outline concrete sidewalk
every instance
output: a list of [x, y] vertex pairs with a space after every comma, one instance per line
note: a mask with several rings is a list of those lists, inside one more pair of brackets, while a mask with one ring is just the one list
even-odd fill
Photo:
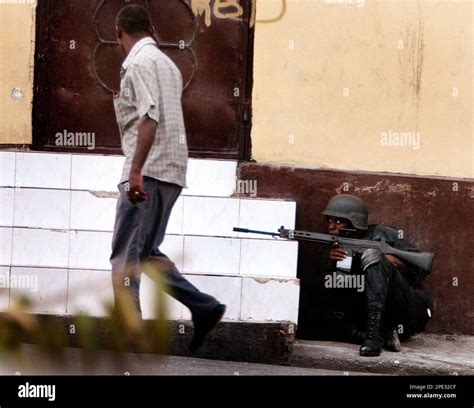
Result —
[[366, 373], [360, 373], [337, 370], [328, 370], [253, 363], [249, 363], [173, 356], [159, 356], [154, 354], [132, 353], [121, 354], [119, 358], [110, 351], [99, 351], [91, 360], [85, 359], [81, 349], [69, 348], [64, 350], [63, 359], [54, 361], [44, 356], [37, 345], [22, 345], [20, 354], [15, 358], [0, 355], [0, 375], [112, 375], [116, 376], [133, 375], [172, 376], [200, 376], [204, 375], [219, 376], [328, 376], [367, 375]]
[[0, 358], [0, 375], [11, 375], [18, 372], [24, 375], [30, 374], [91, 375], [232, 375], [311, 375], [315, 376], [324, 375], [338, 376], [349, 375], [474, 375], [474, 337], [446, 335], [420, 334], [403, 343], [401, 352], [395, 353], [384, 350], [381, 356], [372, 358], [361, 358], [358, 353], [359, 345], [327, 341], [297, 341], [294, 347], [290, 366], [241, 362], [178, 356], [164, 356], [140, 353], [124, 353], [118, 358], [112, 351], [100, 350], [91, 361], [85, 360], [81, 349], [73, 348], [66, 348], [63, 360], [55, 362], [45, 359], [36, 345], [22, 345], [22, 361]]
[[402, 343], [402, 350], [398, 353], [391, 352], [384, 350], [380, 357], [359, 357], [359, 345], [327, 341], [310, 341], [298, 340], [294, 346], [291, 366], [322, 369], [354, 371], [358, 372], [400, 375], [474, 375], [474, 336], [444, 335], [422, 333]]
[[[247, 371], [255, 363], [255, 374], [261, 369], [262, 375], [272, 374], [321, 375], [316, 370], [330, 370], [340, 374], [348, 373], [402, 375], [474, 375], [474, 336], [446, 335], [421, 333], [402, 343], [402, 352], [395, 353], [384, 350], [381, 356], [368, 358], [359, 356], [359, 345], [328, 341], [314, 341], [296, 340], [292, 324], [288, 322], [261, 323], [255, 322], [236, 322], [224, 321], [211, 333], [204, 345], [197, 353], [192, 354], [186, 349], [194, 332], [190, 321], [169, 321], [169, 332], [165, 334], [171, 345], [166, 353], [176, 357], [169, 357], [169, 361], [183, 366], [197, 362], [194, 367], [200, 367], [199, 361], [204, 363], [202, 373], [208, 373], [214, 361], [221, 363], [215, 366], [216, 372], [228, 372], [228, 367], [245, 367]], [[76, 332], [71, 332], [70, 327], [80, 323], [70, 316], [46, 315], [34, 315], [39, 328], [48, 328], [45, 333], [64, 333], [64, 328], [68, 328], [63, 344], [58, 348], [79, 347], [83, 342]], [[85, 333], [90, 333], [97, 347], [102, 350], [99, 354], [107, 359], [107, 350], [117, 350], [116, 338], [111, 335], [107, 319], [101, 318], [92, 318]], [[139, 353], [155, 353], [149, 348], [137, 343], [123, 348], [128, 351], [132, 362], [139, 358]], [[20, 332], [16, 341], [26, 345], [38, 340], [38, 333]], [[148, 340], [152, 340], [152, 321], [145, 321], [145, 335], [149, 336]], [[275, 367], [275, 371], [263, 368], [263, 364], [267, 367]], [[151, 362], [156, 359], [149, 357]], [[140, 365], [134, 365], [140, 369]]]

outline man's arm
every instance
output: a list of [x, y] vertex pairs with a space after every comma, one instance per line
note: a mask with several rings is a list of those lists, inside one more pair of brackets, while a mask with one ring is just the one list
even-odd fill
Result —
[[[402, 239], [398, 235], [399, 231], [395, 228], [390, 226], [379, 224], [374, 232], [376, 241], [384, 240], [390, 245], [395, 248], [403, 250], [417, 249], [408, 240]], [[385, 256], [393, 265], [404, 268], [406, 265], [403, 261], [393, 255], [385, 254]]]
[[158, 123], [160, 119], [159, 108], [159, 90], [157, 72], [150, 67], [138, 64], [132, 64], [128, 67], [127, 74], [129, 79], [130, 93], [136, 108], [138, 116], [140, 120], [137, 126], [138, 133], [135, 152], [133, 157], [129, 179], [129, 190], [128, 195], [131, 202], [135, 204], [146, 200], [149, 197], [143, 189], [143, 178], [142, 171], [155, 139]]
[[157, 122], [146, 115], [140, 120], [138, 127], [138, 133], [136, 149], [132, 163], [129, 179], [129, 188], [128, 195], [131, 202], [135, 204], [136, 203], [142, 202], [148, 199], [148, 194], [143, 189], [143, 181], [142, 170], [152, 146], [155, 138], [157, 126]]

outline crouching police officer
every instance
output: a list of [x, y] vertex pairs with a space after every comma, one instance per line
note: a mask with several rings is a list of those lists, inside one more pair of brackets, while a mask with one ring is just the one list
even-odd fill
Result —
[[[366, 249], [356, 263], [352, 263], [351, 273], [360, 273], [364, 275], [367, 305], [366, 328], [355, 331], [362, 342], [360, 349], [360, 356], [379, 356], [383, 347], [393, 351], [400, 351], [400, 343], [398, 335], [398, 329], [403, 328], [403, 334], [410, 335], [424, 330], [426, 324], [431, 317], [433, 309], [433, 302], [430, 293], [423, 288], [421, 283], [426, 274], [417, 268], [404, 262], [392, 255], [387, 255], [376, 249]], [[368, 225], [368, 209], [364, 201], [358, 197], [347, 194], [343, 194], [332, 197], [323, 213], [327, 220], [329, 234], [339, 236], [377, 241], [385, 240], [389, 245], [401, 250], [420, 252], [417, 247], [400, 236], [396, 228], [382, 224], [376, 225]], [[337, 264], [343, 261], [347, 262], [348, 252], [344, 249], [337, 245], [333, 245], [328, 256], [333, 267], [337, 269]]]

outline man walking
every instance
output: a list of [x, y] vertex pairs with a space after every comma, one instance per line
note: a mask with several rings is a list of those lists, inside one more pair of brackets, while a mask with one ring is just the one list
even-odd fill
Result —
[[113, 96], [117, 121], [121, 135], [122, 149], [126, 158], [120, 183], [118, 187], [120, 194], [118, 201], [111, 255], [112, 275], [116, 308], [119, 294], [125, 290], [131, 292], [136, 308], [140, 311], [139, 291], [141, 270], [140, 265], [146, 262], [159, 272], [170, 294], [190, 309], [194, 325], [194, 337], [189, 347], [192, 352], [200, 347], [208, 333], [214, 328], [224, 315], [225, 307], [214, 298], [201, 292], [187, 281], [178, 271], [173, 262], [158, 250], [164, 237], [171, 210], [185, 185], [188, 155], [181, 101], [182, 91], [182, 77], [177, 67], [158, 47], [153, 38], [154, 31], [148, 11], [140, 5], [130, 5], [120, 10], [116, 23], [116, 32], [119, 45], [127, 56], [122, 66], [120, 94]]

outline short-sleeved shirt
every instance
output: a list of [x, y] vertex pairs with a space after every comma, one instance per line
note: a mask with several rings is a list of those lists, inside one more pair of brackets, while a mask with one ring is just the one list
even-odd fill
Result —
[[121, 183], [128, 180], [136, 147], [138, 134], [138, 123], [146, 115], [158, 123], [154, 141], [142, 171], [142, 175], [186, 187], [186, 177], [188, 157], [188, 150], [181, 101], [183, 85], [181, 73], [171, 59], [161, 52], [152, 37], [146, 37], [135, 44], [122, 65], [121, 76], [120, 94], [114, 96], [114, 104], [117, 121], [121, 137], [122, 150], [126, 158], [121, 179]]

